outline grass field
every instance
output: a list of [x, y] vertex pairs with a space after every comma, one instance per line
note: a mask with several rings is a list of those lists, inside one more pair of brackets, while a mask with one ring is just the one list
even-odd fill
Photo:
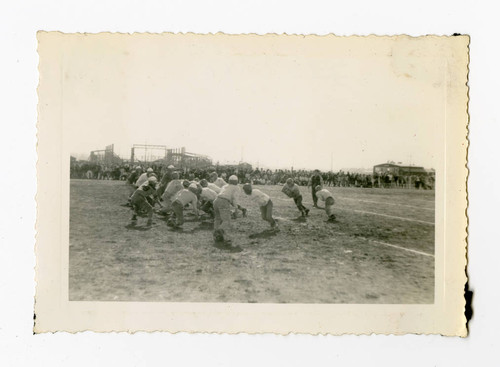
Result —
[[260, 190], [270, 195], [274, 204], [274, 215], [278, 220], [280, 232], [274, 234], [267, 231], [269, 225], [261, 220], [259, 208], [241, 193], [240, 203], [248, 209], [248, 217], [233, 220], [233, 243], [243, 248], [242, 252], [231, 252], [214, 246], [211, 221], [196, 221], [188, 215], [182, 231], [172, 231], [160, 216], [155, 219], [156, 224], [150, 229], [143, 227], [147, 219], [141, 218], [137, 229], [127, 229], [131, 215], [131, 209], [121, 206], [127, 199], [129, 192], [125, 184], [119, 181], [71, 180], [70, 196], [69, 298], [73, 301], [136, 301], [282, 303], [433, 303], [434, 293], [434, 191], [394, 189], [330, 188], [335, 198], [336, 222], [327, 224], [324, 210], [313, 209], [310, 191], [303, 186], [304, 204], [312, 210], [305, 221], [298, 220], [299, 213], [293, 202], [280, 192], [281, 186], [258, 186]]

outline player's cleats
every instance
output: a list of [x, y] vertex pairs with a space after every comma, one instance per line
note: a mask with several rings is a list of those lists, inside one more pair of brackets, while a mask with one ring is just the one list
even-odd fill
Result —
[[224, 231], [221, 229], [219, 229], [214, 231], [214, 241], [217, 242], [224, 242]]
[[331, 214], [327, 221], [328, 222], [334, 222], [336, 219], [335, 215]]
[[247, 215], [247, 210], [248, 209], [244, 208], [242, 210], [242, 216], [245, 218]]
[[305, 216], [308, 216], [310, 211], [309, 209], [305, 209]]

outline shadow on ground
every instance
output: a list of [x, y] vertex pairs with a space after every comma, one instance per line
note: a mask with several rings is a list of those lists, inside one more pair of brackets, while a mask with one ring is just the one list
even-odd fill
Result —
[[280, 231], [270, 229], [257, 233], [251, 234], [250, 233], [249, 238], [253, 239], [262, 238], [270, 238], [276, 236], [279, 232]]
[[223, 242], [215, 242], [214, 247], [220, 250], [224, 250], [222, 251], [233, 253], [241, 252], [244, 250], [239, 246], [233, 246], [230, 244]]
[[130, 230], [145, 231], [151, 230], [150, 229], [154, 226], [138, 226], [135, 224], [129, 224], [124, 227]]

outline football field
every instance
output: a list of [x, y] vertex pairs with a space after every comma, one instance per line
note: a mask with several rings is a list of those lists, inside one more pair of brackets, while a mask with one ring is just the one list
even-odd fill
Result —
[[132, 214], [131, 209], [123, 206], [129, 194], [127, 186], [122, 181], [70, 180], [69, 296], [71, 301], [154, 301], [187, 302], [302, 303], [432, 303], [434, 298], [434, 191], [397, 189], [329, 188], [335, 199], [334, 211], [337, 221], [327, 224], [325, 210], [313, 209], [310, 189], [301, 186], [305, 206], [311, 209], [309, 216], [303, 221], [293, 201], [281, 193], [281, 186], [254, 186], [270, 196], [274, 205], [274, 214], [281, 230], [276, 233], [268, 231], [269, 225], [261, 219], [259, 208], [241, 193], [239, 203], [248, 209], [248, 217], [233, 220], [233, 243], [243, 250], [234, 252], [215, 247], [212, 235], [213, 225], [208, 216], [198, 222], [186, 210], [186, 222], [182, 231], [170, 230], [163, 218], [155, 215], [155, 224], [150, 228], [144, 227], [146, 219], [140, 218], [137, 228], [127, 228]]

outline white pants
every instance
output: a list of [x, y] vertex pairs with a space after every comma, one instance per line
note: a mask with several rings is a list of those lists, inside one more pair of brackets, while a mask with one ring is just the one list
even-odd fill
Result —
[[225, 199], [220, 198], [216, 198], [213, 203], [214, 211], [214, 230], [220, 229], [224, 229], [226, 239], [231, 228], [231, 205], [229, 201]]

